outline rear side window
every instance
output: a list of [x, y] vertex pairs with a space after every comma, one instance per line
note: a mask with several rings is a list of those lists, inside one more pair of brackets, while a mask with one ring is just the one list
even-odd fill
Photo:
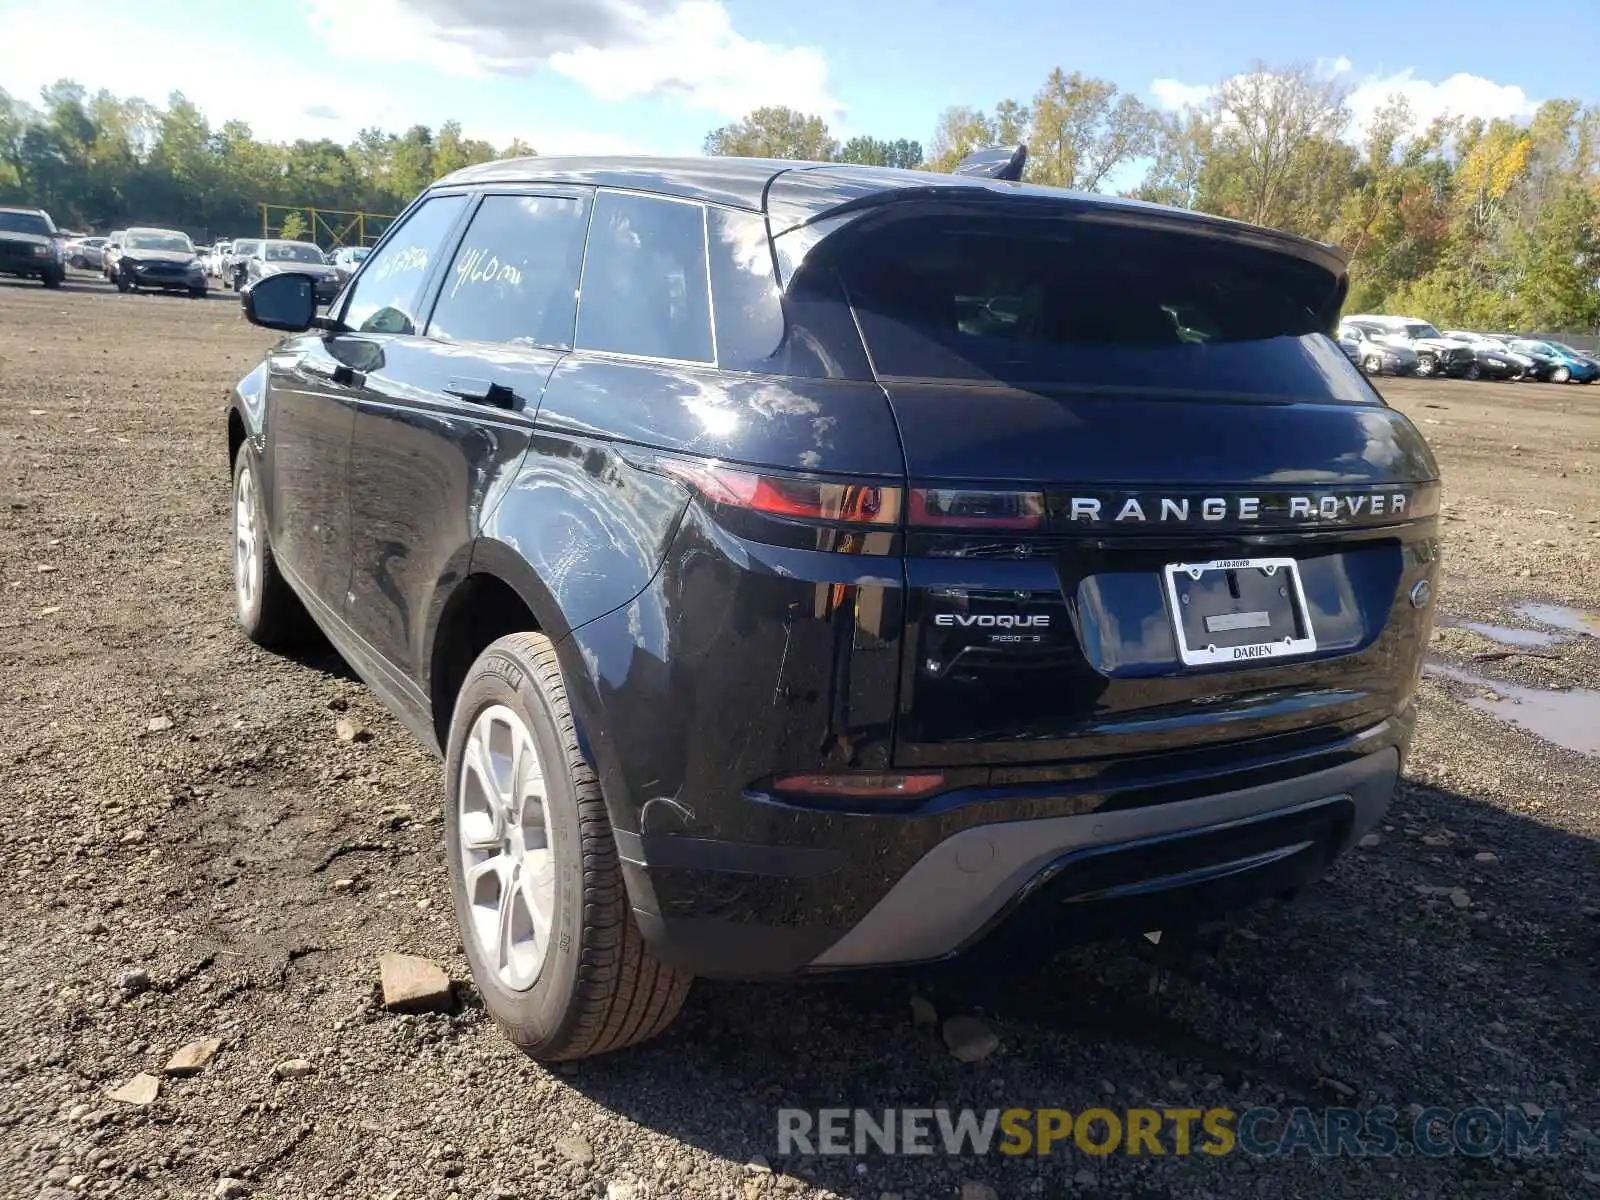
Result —
[[578, 348], [658, 358], [710, 363], [715, 360], [707, 276], [706, 211], [703, 205], [649, 196], [601, 191], [596, 196], [584, 264], [576, 337]]
[[429, 327], [429, 336], [453, 341], [470, 340], [571, 349], [587, 217], [585, 202], [573, 197], [491, 194], [483, 199], [444, 277]]
[[1023, 386], [1068, 386], [1200, 395], [1330, 398], [1371, 405], [1376, 397], [1325, 332], [1324, 312], [1338, 284], [1327, 272], [1287, 256], [1199, 237], [1063, 220], [1014, 219], [1007, 221], [926, 218], [900, 220], [866, 233], [843, 231], [829, 258], [845, 281], [876, 371], [880, 376], [958, 380]]
[[430, 272], [439, 255], [445, 239], [458, 218], [466, 199], [462, 194], [431, 197], [411, 213], [375, 253], [359, 275], [342, 318], [346, 326], [361, 332], [409, 334], [416, 332], [417, 307]]

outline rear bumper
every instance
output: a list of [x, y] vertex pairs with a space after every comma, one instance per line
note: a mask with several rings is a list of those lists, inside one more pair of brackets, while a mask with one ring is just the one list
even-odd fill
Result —
[[[763, 846], [667, 836], [616, 835], [640, 928], [662, 959], [700, 975], [762, 977], [930, 961], [965, 951], [1001, 927], [1058, 944], [1203, 920], [1304, 885], [1321, 875], [1337, 855], [1382, 819], [1394, 790], [1410, 728], [1409, 717], [1388, 721], [1349, 740], [1337, 762], [1251, 786], [1229, 787], [1221, 775], [1216, 789], [1165, 803], [1137, 803], [1111, 792], [1097, 797], [1093, 810], [1036, 819], [979, 818], [949, 833], [952, 795], [930, 814], [830, 814], [824, 845]], [[1000, 805], [976, 795], [967, 807], [993, 812], [1061, 811], [1060, 790], [1030, 789]], [[849, 856], [838, 848], [841, 840], [859, 849]]]

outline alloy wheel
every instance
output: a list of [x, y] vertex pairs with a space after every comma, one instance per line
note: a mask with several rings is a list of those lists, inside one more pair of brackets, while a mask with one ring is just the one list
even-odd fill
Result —
[[478, 715], [469, 734], [454, 792], [458, 809], [459, 846], [467, 901], [467, 921], [481, 955], [507, 989], [525, 992], [537, 982], [548, 953], [553, 919], [555, 891], [554, 854], [546, 824], [546, 783], [532, 731], [518, 714], [504, 705], [492, 705]]
[[255, 487], [251, 467], [247, 464], [240, 469], [235, 489], [235, 533], [236, 537], [235, 570], [236, 593], [241, 613], [251, 612], [261, 591], [262, 562], [256, 503]]

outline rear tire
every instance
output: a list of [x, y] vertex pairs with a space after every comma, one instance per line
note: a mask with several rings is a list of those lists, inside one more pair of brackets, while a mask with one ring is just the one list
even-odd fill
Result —
[[308, 613], [276, 567], [268, 539], [264, 500], [260, 488], [260, 473], [253, 449], [247, 440], [236, 452], [233, 476], [234, 579], [237, 616], [242, 630], [251, 641], [267, 649], [284, 650], [301, 643], [312, 626]]
[[493, 642], [470, 668], [456, 702], [448, 739], [445, 767], [445, 825], [453, 902], [463, 947], [486, 1009], [512, 1042], [537, 1061], [570, 1060], [620, 1049], [653, 1037], [672, 1023], [687, 997], [692, 976], [660, 963], [645, 942], [632, 915], [601, 788], [581, 750], [553, 645], [543, 634], [518, 632]]

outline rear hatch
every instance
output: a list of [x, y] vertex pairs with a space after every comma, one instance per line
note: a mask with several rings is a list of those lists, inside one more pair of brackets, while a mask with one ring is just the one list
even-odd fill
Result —
[[1030, 764], [1159, 753], [1267, 738], [1275, 744], [1344, 736], [1399, 709], [1416, 683], [1429, 615], [1410, 591], [1434, 572], [1438, 470], [1416, 428], [1386, 406], [1328, 336], [1344, 291], [1342, 267], [1322, 248], [1285, 240], [1282, 247], [1136, 209], [1108, 223], [1089, 208], [990, 214], [897, 204], [821, 240], [809, 259], [843, 277], [866, 346], [899, 423], [909, 485], [906, 634], [894, 748], [898, 765]]

